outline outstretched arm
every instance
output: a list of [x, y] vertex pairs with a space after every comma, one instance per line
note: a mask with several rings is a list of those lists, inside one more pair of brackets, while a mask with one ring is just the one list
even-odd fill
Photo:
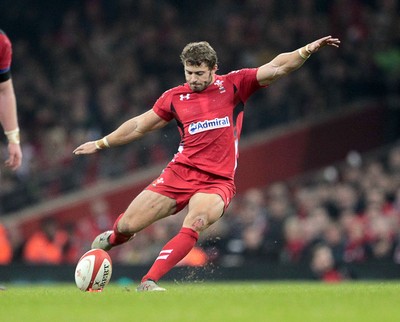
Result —
[[334, 38], [331, 36], [326, 36], [304, 46], [292, 52], [284, 53], [277, 55], [273, 60], [266, 64], [259, 67], [257, 74], [257, 79], [260, 85], [268, 85], [283, 76], [284, 76], [301, 67], [304, 63], [312, 54], [316, 52], [321, 48], [326, 46], [330, 46], [339, 47], [340, 41], [338, 38]]
[[147, 133], [154, 130], [164, 127], [168, 122], [160, 118], [152, 109], [136, 117], [130, 119], [124, 123], [114, 131], [106, 136], [102, 139], [95, 141], [89, 141], [77, 147], [73, 152], [75, 155], [84, 154], [90, 154], [96, 152], [97, 150], [109, 147], [123, 145], [140, 138]]

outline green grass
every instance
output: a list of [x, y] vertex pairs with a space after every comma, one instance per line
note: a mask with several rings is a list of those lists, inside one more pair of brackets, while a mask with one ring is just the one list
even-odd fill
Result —
[[102, 293], [87, 293], [79, 291], [74, 284], [24, 285], [6, 285], [8, 290], [0, 291], [0, 321], [11, 322], [24, 322], [103, 321], [112, 322], [116, 321], [165, 322], [190, 322], [194, 321], [211, 322], [248, 322], [266, 321], [289, 322], [299, 321], [304, 322], [327, 322], [331, 321], [346, 322], [383, 322], [400, 321], [400, 281], [391, 282], [353, 282], [331, 285], [319, 283], [285, 282], [186, 283], [182, 284], [160, 283], [169, 290], [163, 293], [136, 293], [134, 285], [127, 287], [114, 284], [108, 285]]

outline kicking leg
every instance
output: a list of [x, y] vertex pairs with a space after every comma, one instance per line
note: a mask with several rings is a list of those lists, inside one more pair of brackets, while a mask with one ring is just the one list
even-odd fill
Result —
[[112, 230], [105, 232], [96, 237], [92, 244], [92, 248], [100, 248], [105, 250], [109, 250], [113, 247], [124, 243], [133, 238], [135, 234], [148, 226], [158, 220], [173, 214], [175, 211], [176, 204], [175, 200], [149, 190], [144, 190], [133, 200], [125, 212], [120, 215], [115, 222]]

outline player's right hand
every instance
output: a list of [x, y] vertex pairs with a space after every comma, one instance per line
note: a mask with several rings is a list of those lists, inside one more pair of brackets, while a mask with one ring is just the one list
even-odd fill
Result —
[[9, 143], [8, 146], [9, 158], [5, 161], [5, 165], [9, 168], [14, 171], [18, 169], [21, 165], [22, 161], [22, 153], [21, 148], [19, 144]]
[[97, 152], [98, 149], [96, 148], [95, 141], [89, 141], [77, 147], [73, 152], [75, 155], [86, 154], [91, 154]]

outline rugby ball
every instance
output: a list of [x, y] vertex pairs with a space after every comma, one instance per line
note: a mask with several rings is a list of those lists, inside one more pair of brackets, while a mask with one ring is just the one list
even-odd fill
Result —
[[101, 249], [93, 249], [83, 254], [79, 260], [76, 267], [75, 272], [75, 281], [78, 288], [82, 291], [97, 292], [101, 292], [104, 288], [109, 282], [111, 278], [112, 272], [112, 262], [110, 257], [108, 253]]

